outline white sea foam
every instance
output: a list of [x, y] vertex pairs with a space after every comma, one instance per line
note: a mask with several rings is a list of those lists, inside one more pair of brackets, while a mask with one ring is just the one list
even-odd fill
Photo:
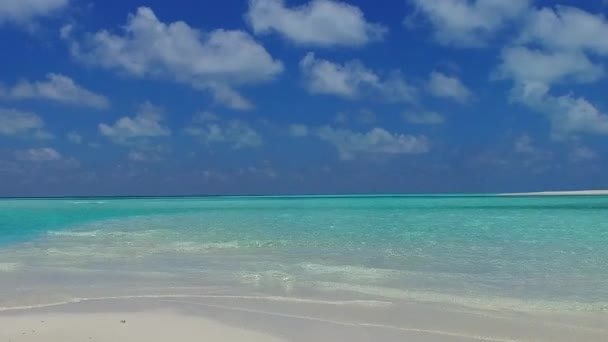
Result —
[[95, 237], [100, 233], [99, 229], [94, 231], [49, 231], [48, 230], [47, 235], [53, 236], [72, 237]]
[[212, 249], [235, 249], [239, 248], [239, 241], [215, 242], [209, 242], [205, 243], [190, 241], [179, 241], [170, 244], [168, 249], [180, 252], [198, 252], [207, 250]]
[[398, 270], [385, 269], [365, 267], [349, 265], [326, 265], [311, 263], [302, 263], [300, 267], [309, 273], [319, 275], [327, 274], [328, 275], [335, 275], [344, 278], [362, 280], [377, 280], [391, 278], [399, 274]]
[[292, 292], [296, 283], [296, 278], [295, 276], [285, 272], [274, 270], [267, 270], [269, 271], [257, 272], [241, 272], [240, 275], [241, 283], [251, 285], [258, 287], [264, 287], [279, 288], [288, 293]]
[[451, 304], [459, 306], [488, 310], [508, 310], [525, 312], [529, 311], [540, 312], [570, 311], [572, 310], [583, 311], [608, 312], [608, 302], [596, 303], [563, 302], [536, 300], [526, 300], [514, 298], [500, 297], [492, 297], [476, 295], [471, 297], [444, 293], [425, 291], [400, 289], [380, 286], [371, 286], [331, 282], [311, 282], [310, 285], [316, 289], [330, 291], [343, 291], [399, 300], [445, 304]]
[[204, 299], [234, 299], [251, 300], [313, 304], [341, 306], [355, 306], [378, 307], [385, 307], [393, 304], [387, 301], [367, 300], [323, 300], [304, 298], [291, 297], [271, 296], [232, 295], [216, 295], [194, 294], [149, 294], [147, 295], [106, 296], [102, 297], [79, 297], [61, 301], [29, 305], [0, 307], [0, 312], [27, 310], [72, 304], [90, 301], [119, 300], [140, 299], [185, 299], [189, 298]]
[[9, 262], [0, 262], [0, 272], [13, 272], [18, 270], [22, 268], [23, 265], [21, 263]]

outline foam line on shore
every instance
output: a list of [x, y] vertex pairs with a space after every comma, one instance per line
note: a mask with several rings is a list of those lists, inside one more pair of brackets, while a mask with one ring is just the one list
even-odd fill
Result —
[[357, 306], [378, 307], [386, 307], [392, 305], [392, 302], [371, 300], [352, 300], [336, 301], [274, 296], [250, 296], [228, 295], [204, 295], [182, 294], [169, 294], [167, 295], [142, 295], [122, 296], [90, 297], [74, 298], [70, 300], [50, 303], [22, 306], [4, 307], [0, 307], [0, 312], [5, 312], [38, 309], [93, 301], [116, 300], [143, 299], [183, 299], [187, 298], [210, 299], [232, 299], [257, 300], [311, 304], [346, 306], [353, 305]]

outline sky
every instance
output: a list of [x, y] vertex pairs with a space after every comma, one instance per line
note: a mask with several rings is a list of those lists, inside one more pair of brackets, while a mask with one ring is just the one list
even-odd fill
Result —
[[605, 69], [608, 59], [608, 1], [595, 0], [344, 0], [249, 0], [197, 1], [2, 0], [0, 10], [0, 196], [180, 195], [265, 194], [435, 193], [482, 193], [554, 190], [608, 189], [608, 82]]

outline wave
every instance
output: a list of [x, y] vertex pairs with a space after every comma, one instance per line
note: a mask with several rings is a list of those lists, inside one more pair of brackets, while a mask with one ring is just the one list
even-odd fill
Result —
[[53, 236], [74, 237], [95, 237], [100, 233], [99, 229], [94, 231], [49, 231], [48, 230], [47, 235]]
[[367, 267], [348, 265], [326, 265], [311, 263], [303, 263], [299, 266], [309, 273], [316, 275], [335, 275], [349, 279], [366, 280], [376, 280], [392, 278], [400, 274], [401, 272], [397, 270]]
[[399, 300], [456, 305], [457, 306], [488, 310], [510, 310], [516, 312], [540, 312], [571, 311], [608, 312], [608, 302], [582, 303], [583, 302], [536, 300], [529, 300], [505, 297], [494, 297], [477, 295], [473, 297], [436, 292], [415, 290], [410, 290], [387, 287], [362, 285], [331, 282], [310, 282], [309, 285], [318, 290], [331, 291], [343, 291]]
[[185, 294], [152, 294], [148, 295], [137, 295], [115, 296], [93, 297], [79, 297], [61, 301], [31, 305], [0, 307], [0, 312], [28, 310], [73, 304], [91, 301], [116, 300], [143, 299], [172, 299], [176, 298], [219, 299], [232, 299], [255, 300], [312, 304], [330, 305], [339, 306], [354, 306], [377, 307], [384, 307], [392, 305], [392, 302], [372, 300], [323, 300], [293, 297], [271, 296], [228, 295], [207, 295]]

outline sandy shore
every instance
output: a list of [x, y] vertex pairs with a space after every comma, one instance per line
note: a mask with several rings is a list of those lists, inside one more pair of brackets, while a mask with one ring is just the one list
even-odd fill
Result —
[[535, 192], [513, 193], [507, 193], [499, 194], [499, 196], [563, 196], [567, 195], [574, 196], [579, 196], [602, 195], [608, 195], [608, 190], [583, 190], [579, 191], [555, 191]]
[[191, 342], [198, 341], [264, 341], [273, 342], [282, 340], [269, 335], [226, 325], [210, 320], [198, 317], [180, 315], [169, 311], [132, 313], [128, 312], [69, 314], [62, 313], [48, 314], [38, 313], [15, 317], [0, 317], [0, 341], [22, 341], [26, 342], [43, 341], [54, 342], [107, 341], [130, 341], [134, 342], [175, 341]]
[[226, 298], [207, 299], [195, 298], [144, 298], [96, 300], [41, 308], [0, 312], [0, 341], [24, 342], [129, 341], [153, 342], [168, 341], [316, 341], [498, 341], [608, 341], [608, 321], [604, 315], [574, 315], [570, 316], [536, 315], [512, 312], [484, 312], [468, 309], [421, 303], [390, 305], [373, 305], [363, 302], [299, 302], [278, 300]]

